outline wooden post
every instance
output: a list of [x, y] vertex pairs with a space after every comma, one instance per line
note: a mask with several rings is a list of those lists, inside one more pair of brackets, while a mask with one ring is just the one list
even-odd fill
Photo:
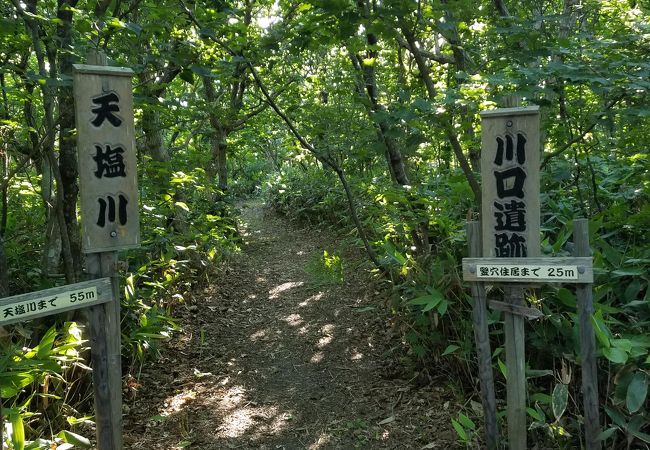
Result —
[[99, 450], [122, 450], [122, 400], [121, 341], [119, 279], [116, 275], [117, 252], [86, 254], [86, 271], [92, 278], [111, 277], [114, 300], [110, 302], [91, 307], [88, 314], [89, 320], [94, 395], [97, 444]]
[[[120, 297], [119, 280], [116, 275], [116, 267], [118, 260], [117, 251], [86, 254], [86, 272], [93, 278], [108, 277], [112, 278], [112, 287], [114, 295], [114, 301], [89, 308], [89, 321], [95, 407], [96, 436], [98, 450], [122, 450], [122, 394]], [[106, 55], [101, 52], [91, 52], [88, 56], [88, 64], [106, 65]]]
[[[601, 430], [599, 416], [599, 401], [595, 343], [595, 336], [591, 319], [594, 311], [593, 302], [592, 284], [578, 284], [576, 290], [580, 337], [580, 348], [582, 363], [582, 390], [584, 406], [585, 440], [585, 449], [590, 450], [601, 450], [601, 442], [598, 438]], [[574, 251], [574, 256], [582, 256], [587, 257], [591, 256], [589, 241], [588, 219], [574, 219], [573, 224], [574, 228], [573, 233], [575, 246]]]
[[[504, 316], [505, 340], [507, 375], [508, 440], [510, 449], [527, 449], [526, 409], [526, 386], [525, 363], [525, 346], [524, 317], [520, 315], [506, 312]], [[525, 306], [523, 287], [504, 287], [504, 298], [506, 303], [519, 306]]]
[[[491, 351], [487, 318], [486, 295], [484, 283], [480, 282], [472, 282], [470, 284], [474, 304], [472, 313], [475, 339], [479, 369], [479, 375], [481, 390], [481, 398], [484, 412], [486, 441], [487, 449], [492, 450], [498, 448], [498, 439], [497, 414], [491, 355]], [[481, 228], [479, 222], [473, 221], [467, 223], [467, 232], [470, 257], [480, 257], [482, 252], [481, 241]]]

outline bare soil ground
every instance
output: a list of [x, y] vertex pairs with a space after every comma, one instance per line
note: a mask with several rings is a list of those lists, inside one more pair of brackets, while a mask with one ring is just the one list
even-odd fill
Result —
[[[370, 276], [354, 262], [355, 254], [346, 251], [330, 232], [296, 228], [256, 201], [242, 208], [242, 225], [246, 238], [243, 253], [233, 261], [228, 272], [201, 293], [182, 312], [183, 331], [167, 344], [160, 360], [147, 364], [137, 382], [135, 395], [125, 398], [125, 448], [153, 450], [186, 448], [206, 450], [231, 449], [445, 449], [457, 447], [449, 417], [458, 410], [448, 380], [441, 379], [418, 388], [412, 371], [403, 366], [403, 346], [391, 330], [383, 297]], [[344, 282], [324, 283], [310, 266], [326, 250], [343, 252]]]

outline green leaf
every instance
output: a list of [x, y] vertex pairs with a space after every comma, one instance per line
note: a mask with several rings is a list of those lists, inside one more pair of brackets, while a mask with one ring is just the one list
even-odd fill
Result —
[[603, 355], [610, 361], [617, 364], [623, 364], [627, 362], [628, 358], [628, 354], [623, 349], [616, 347], [609, 348], [603, 349]]
[[632, 343], [630, 340], [626, 339], [611, 339], [610, 341], [612, 346], [623, 350], [628, 353], [631, 351], [632, 347]]
[[628, 386], [626, 397], [626, 407], [630, 413], [635, 413], [639, 410], [646, 400], [648, 388], [648, 381], [647, 376], [644, 372], [638, 371], [634, 376]]
[[498, 360], [498, 365], [501, 372], [505, 379], [506, 378], [507, 380], [507, 367], [499, 358]]
[[610, 340], [611, 333], [603, 319], [602, 311], [598, 310], [592, 317], [592, 322], [596, 337], [602, 347], [605, 349], [611, 347]]
[[556, 295], [559, 300], [565, 305], [571, 308], [575, 308], [577, 303], [576, 297], [572, 292], [565, 288], [560, 288]]
[[23, 387], [27, 386], [33, 382], [35, 378], [34, 374], [26, 372], [12, 372], [8, 373], [0, 373], [0, 396], [3, 398], [9, 398], [15, 396]]
[[34, 348], [36, 354], [39, 359], [45, 359], [51, 354], [54, 341], [56, 337], [57, 331], [55, 326], [52, 326], [45, 334], [41, 340], [37, 347]]
[[531, 395], [531, 402], [537, 402], [543, 404], [549, 404], [552, 402], [552, 398], [550, 395], [543, 393], [535, 393]]
[[453, 427], [461, 440], [461, 441], [466, 442], [468, 441], [468, 437], [467, 434], [461, 424], [456, 421], [457, 420], [451, 419]]
[[529, 378], [534, 378], [553, 375], [555, 373], [551, 370], [532, 369], [528, 369], [524, 372], [526, 373], [526, 378], [531, 379]]
[[457, 345], [452, 344], [448, 346], [447, 347], [441, 356], [444, 356], [452, 353], [461, 348]]
[[193, 65], [191, 67], [190, 65], [190, 70], [197, 75], [201, 77], [209, 77], [213, 78], [218, 76], [210, 69], [211, 68], [201, 66]]
[[624, 429], [627, 428], [627, 423], [625, 417], [618, 411], [614, 409], [608, 408], [610, 407], [605, 407], [605, 410], [607, 414], [612, 420], [615, 424]]
[[117, 18], [112, 18], [108, 20], [107, 19], [106, 24], [109, 26], [119, 28], [127, 28], [127, 27], [126, 23], [122, 21]]
[[23, 420], [21, 415], [17, 413], [10, 414], [10, 420], [12, 428], [11, 439], [13, 446], [14, 450], [24, 450], [25, 442], [25, 436]]
[[[443, 299], [442, 294], [438, 291], [435, 290], [430, 294], [414, 298], [406, 302], [409, 305], [413, 305], [424, 306], [421, 311], [424, 313], [434, 308], [440, 304]], [[442, 311], [441, 314], [445, 314]]]
[[73, 444], [74, 446], [82, 448], [91, 448], [91, 442], [85, 437], [72, 432], [71, 431], [63, 430], [57, 436], [62, 439], [67, 443]]
[[187, 204], [183, 202], [175, 202], [175, 205], [180, 208], [186, 211], [187, 212], [191, 211], [190, 210]]
[[422, 111], [431, 111], [432, 107], [430, 102], [421, 98], [418, 98], [413, 101], [412, 106]]
[[128, 22], [125, 24], [127, 29], [131, 31], [139, 37], [142, 32], [142, 28], [139, 24], [131, 22]]
[[613, 274], [617, 276], [637, 276], [644, 275], [646, 274], [644, 270], [645, 269], [638, 268], [640, 269], [621, 269], [613, 271], [612, 274]]
[[635, 437], [647, 443], [650, 443], [650, 436], [649, 434], [634, 430], [633, 430], [629, 432]]
[[533, 418], [535, 420], [539, 422], [543, 422], [544, 420], [544, 416], [543, 418], [540, 412], [532, 408], [528, 407], [526, 410], [529, 416]]
[[191, 84], [194, 84], [194, 75], [192, 71], [188, 69], [184, 69], [179, 75], [181, 79]]
[[466, 429], [475, 430], [476, 426], [474, 422], [467, 416], [462, 413], [459, 413], [459, 421], [463, 426]]
[[618, 431], [620, 429], [617, 427], [612, 427], [600, 433], [597, 439], [601, 441], [604, 441], [610, 438], [614, 432]]
[[552, 410], [555, 417], [556, 421], [560, 419], [564, 412], [566, 408], [568, 400], [568, 386], [564, 384], [560, 383], [555, 386], [552, 393]]
[[443, 299], [438, 307], [438, 313], [442, 316], [444, 316], [447, 311], [449, 304], [449, 303], [447, 300]]
[[636, 299], [642, 287], [639, 279], [634, 279], [627, 287], [624, 294], [624, 298], [627, 304], [628, 303]]

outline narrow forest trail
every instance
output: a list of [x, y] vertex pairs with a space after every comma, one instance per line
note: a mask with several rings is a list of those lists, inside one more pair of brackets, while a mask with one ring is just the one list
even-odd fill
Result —
[[[407, 378], [414, 376], [399, 365], [401, 345], [392, 335], [388, 321], [378, 314], [384, 305], [369, 276], [361, 270], [348, 270], [354, 265], [344, 260], [346, 271], [343, 283], [324, 285], [309, 267], [323, 250], [336, 251], [340, 244], [328, 233], [313, 229], [298, 229], [256, 201], [243, 206], [241, 220], [245, 235], [244, 253], [237, 257], [219, 282], [198, 294], [183, 313], [184, 330], [164, 348], [162, 360], [145, 365], [139, 380], [140, 386], [135, 394], [125, 398], [125, 448], [153, 450], [185, 448], [206, 450], [229, 449], [389, 449], [454, 448], [455, 437], [449, 417], [457, 412], [452, 393], [443, 379], [420, 388]], [[369, 313], [368, 307], [378, 307]]]

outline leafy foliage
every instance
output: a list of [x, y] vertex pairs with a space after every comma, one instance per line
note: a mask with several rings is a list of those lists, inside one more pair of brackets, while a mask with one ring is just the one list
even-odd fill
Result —
[[[647, 395], [650, 343], [647, 336], [650, 271], [650, 194], [648, 146], [650, 67], [647, 62], [649, 5], [644, 1], [443, 2], [389, 1], [177, 1], [105, 2], [35, 0], [0, 4], [0, 290], [6, 295], [52, 286], [77, 277], [81, 264], [77, 230], [70, 64], [83, 61], [89, 49], [103, 49], [115, 63], [136, 71], [135, 100], [143, 238], [143, 248], [129, 253], [123, 302], [123, 340], [130, 373], [180, 325], [173, 315], [239, 246], [233, 196], [264, 193], [275, 208], [297, 221], [340, 229], [346, 246], [362, 248], [392, 290], [394, 320], [422, 374], [439, 370], [438, 359], [470, 389], [475, 383], [470, 299], [460, 277], [459, 261], [465, 253], [464, 220], [475, 217], [480, 147], [478, 113], [515, 97], [543, 108], [542, 218], [544, 255], [569, 255], [573, 217], [589, 217], [596, 274], [593, 321], [597, 336], [602, 401], [607, 411], [606, 445], [616, 448], [648, 440]], [[58, 420], [47, 433], [33, 404], [45, 398], [60, 417], [79, 418], [87, 411], [82, 388], [62, 396], [66, 386], [83, 385], [82, 339], [74, 326], [60, 318], [8, 328], [2, 391], [12, 403], [10, 416], [15, 449], [31, 439], [50, 437], [29, 445], [80, 444], [73, 426]], [[546, 287], [529, 299], [545, 316], [527, 327], [529, 413], [535, 438], [557, 447], [576, 448], [581, 436], [576, 298], [568, 287]], [[312, 263], [311, 270], [322, 283], [341, 283], [341, 260], [331, 251]], [[55, 344], [41, 357], [18, 349], [38, 347], [52, 325], [57, 329], [53, 343], [77, 335], [73, 348], [55, 357]], [[473, 445], [478, 438], [479, 422], [467, 412], [452, 423], [462, 443]], [[490, 314], [495, 368], [503, 367], [499, 313]], [[42, 386], [56, 390], [58, 398], [42, 394]]]

